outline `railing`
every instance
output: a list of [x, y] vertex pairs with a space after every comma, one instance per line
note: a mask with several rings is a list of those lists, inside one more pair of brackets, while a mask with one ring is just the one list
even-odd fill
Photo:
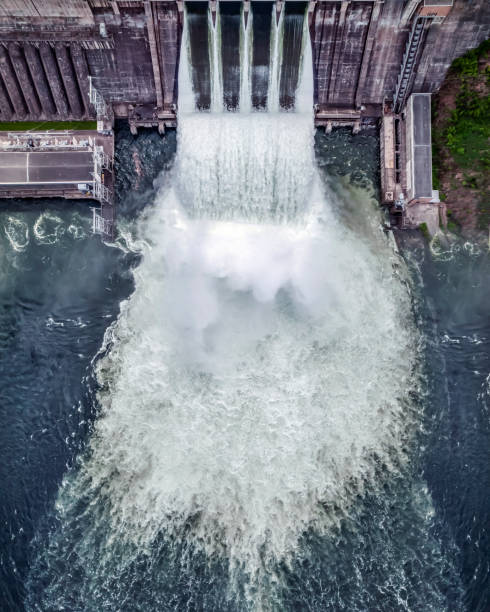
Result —
[[108, 155], [104, 151], [102, 146], [96, 146], [94, 142], [93, 149], [94, 171], [94, 175], [98, 177], [102, 174], [102, 170], [105, 169], [112, 170], [112, 164], [110, 159]]
[[100, 175], [98, 176], [94, 176], [93, 187], [94, 194], [95, 198], [99, 200], [102, 204], [112, 205], [112, 195], [110, 191], [100, 180]]
[[92, 78], [93, 77], [89, 76], [89, 98], [90, 102], [95, 108], [98, 121], [108, 118], [109, 114], [108, 108], [103, 97], [93, 85]]
[[105, 219], [94, 207], [93, 212], [93, 233], [102, 235], [110, 238], [112, 235], [113, 224], [111, 220]]
[[67, 149], [86, 150], [93, 146], [93, 141], [91, 137], [87, 137], [76, 135], [71, 131], [57, 131], [55, 132], [8, 132], [6, 137], [0, 137], [0, 149], [40, 150], [45, 149]]

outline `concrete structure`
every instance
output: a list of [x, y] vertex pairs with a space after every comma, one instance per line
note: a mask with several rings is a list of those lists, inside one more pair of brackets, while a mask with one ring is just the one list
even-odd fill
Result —
[[[88, 118], [93, 112], [88, 101], [88, 76], [112, 110], [115, 118], [127, 118], [135, 130], [139, 125], [164, 127], [174, 125], [177, 100], [177, 78], [183, 2], [159, 0], [3, 0], [0, 4], [0, 120]], [[397, 88], [403, 91], [400, 108], [411, 91], [429, 93], [438, 89], [452, 60], [490, 35], [490, 3], [486, 0], [313, 0], [308, 3], [308, 15], [314, 51], [315, 91], [318, 125], [354, 124], [381, 116], [383, 102], [394, 100]], [[272, 9], [272, 2], [251, 2], [251, 12], [266, 4]], [[278, 10], [285, 3], [276, 3]]]
[[[271, 16], [275, 5], [275, 19], [284, 11], [284, 49], [280, 88], [281, 105], [288, 107], [293, 103], [300, 51], [301, 16], [306, 10], [313, 48], [316, 124], [330, 130], [337, 125], [351, 125], [357, 132], [363, 124], [381, 121], [381, 166], [383, 202], [393, 207], [395, 202], [420, 202], [430, 206], [431, 177], [422, 169], [430, 167], [430, 129], [419, 131], [419, 111], [427, 118], [428, 98], [412, 98], [407, 110], [407, 101], [412, 93], [429, 94], [438, 90], [453, 59], [490, 36], [490, 1], [484, 0], [312, 0], [303, 2], [240, 2], [245, 12], [253, 13], [252, 102], [259, 107], [266, 104], [270, 49]], [[2, 0], [0, 7], [0, 121], [85, 119], [97, 117], [99, 130], [110, 131], [115, 118], [127, 119], [134, 134], [140, 126], [157, 127], [162, 134], [166, 127], [175, 126], [178, 91], [177, 81], [184, 3], [180, 0]], [[218, 4], [214, 2], [187, 2], [191, 53], [198, 106], [205, 109], [210, 103], [210, 64], [207, 27], [207, 10], [214, 21]], [[221, 2], [224, 29], [221, 38], [226, 103], [232, 108], [237, 104], [239, 83], [237, 42], [239, 35], [239, 9], [234, 2]], [[112, 232], [114, 212], [111, 191], [101, 180], [94, 180], [93, 191], [102, 204], [101, 214], [94, 223], [102, 233]], [[42, 157], [13, 157], [18, 161], [3, 175], [20, 178], [23, 173], [40, 172]], [[67, 177], [83, 170], [73, 162]]]
[[430, 201], [432, 197], [432, 178], [431, 129], [431, 107], [430, 94], [412, 94], [406, 108], [406, 127], [405, 131], [406, 137], [406, 151], [407, 197], [409, 201], [418, 200]]
[[48, 132], [0, 132], [0, 198], [43, 197], [61, 197], [72, 199], [98, 200], [100, 204], [100, 211], [94, 211], [94, 230], [109, 238], [113, 238], [115, 215], [113, 196], [113, 182], [112, 161], [114, 153], [114, 142], [112, 133], [103, 134], [93, 131], [52, 131]]

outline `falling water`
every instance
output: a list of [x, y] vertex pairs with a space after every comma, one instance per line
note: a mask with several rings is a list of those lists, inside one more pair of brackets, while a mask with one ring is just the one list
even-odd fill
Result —
[[220, 45], [220, 25], [219, 2], [216, 3], [214, 22], [213, 21], [213, 12], [209, 9], [209, 18], [210, 51], [211, 55], [210, 59], [211, 71], [211, 112], [219, 112], [223, 110], [223, 96], [222, 77]]
[[179, 94], [178, 105], [180, 114], [194, 111], [196, 106], [194, 93], [190, 75], [191, 69], [191, 65], [189, 59], [190, 50], [188, 40], [188, 23], [186, 17], [184, 21], [182, 34], [181, 53], [185, 56], [184, 61], [180, 61], [179, 65], [178, 80]]
[[304, 17], [303, 32], [303, 36], [301, 64], [301, 68], [300, 77], [295, 99], [295, 108], [298, 112], [305, 113], [311, 113], [313, 104], [313, 65], [312, 48], [309, 33], [308, 17]]
[[[167, 609], [171, 586], [184, 580], [187, 589], [202, 589], [226, 581], [222, 603], [208, 603], [207, 609], [282, 608], [278, 599], [283, 578], [297, 557], [308, 555], [301, 542], [305, 533], [327, 534], [348, 519], [357, 500], [375, 491], [403, 468], [415, 422], [410, 393], [415, 362], [414, 339], [408, 296], [393, 271], [396, 258], [375, 222], [365, 222], [365, 203], [353, 209], [353, 218], [363, 218], [363, 232], [346, 226], [335, 212], [336, 197], [321, 184], [314, 165], [313, 145], [311, 47], [306, 37], [296, 113], [189, 113], [192, 98], [185, 27], [180, 71], [179, 144], [171, 186], [161, 192], [149, 214], [138, 225], [147, 248], [135, 273], [135, 293], [122, 305], [118, 322], [107, 331], [104, 349], [96, 367], [100, 408], [89, 450], [77, 473], [67, 476], [60, 490], [57, 506], [59, 525], [39, 565], [46, 609], [71, 609], [74, 596], [50, 559], [70, 558], [70, 572], [80, 577], [77, 594], [89, 610], [119, 607], [136, 583], [140, 610]], [[269, 109], [278, 109], [278, 73], [280, 61], [280, 22], [275, 34]], [[217, 26], [213, 30], [213, 111], [221, 111]]]
[[279, 96], [280, 74], [282, 50], [282, 38], [283, 28], [284, 10], [282, 7], [279, 19], [277, 19], [276, 8], [273, 4], [271, 44], [271, 64], [269, 72], [270, 76], [268, 98], [268, 108], [269, 112], [273, 112], [279, 110]]
[[250, 11], [247, 20], [245, 18], [245, 12], [242, 10], [242, 18], [241, 39], [242, 37], [241, 52], [242, 56], [241, 61], [241, 80], [240, 103], [240, 110], [245, 113], [250, 112], [251, 108], [251, 75], [250, 62], [252, 46], [252, 34], [253, 30], [252, 25], [252, 15]]

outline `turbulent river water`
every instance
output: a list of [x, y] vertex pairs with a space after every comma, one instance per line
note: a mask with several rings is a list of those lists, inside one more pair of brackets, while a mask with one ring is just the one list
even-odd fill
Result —
[[119, 236], [114, 245], [105, 245], [90, 234], [90, 214], [83, 206], [55, 202], [2, 204], [0, 222], [1, 542], [0, 602], [4, 610], [134, 611], [185, 610], [486, 610], [490, 604], [488, 575], [490, 454], [488, 413], [490, 388], [488, 255], [462, 240], [430, 250], [415, 236], [404, 235], [400, 254], [391, 235], [382, 231], [375, 193], [378, 142], [375, 133], [315, 135], [307, 97], [313, 93], [304, 71], [295, 112], [197, 113], [193, 108], [189, 75], [181, 74], [182, 96], [178, 135], [161, 140], [154, 134], [118, 134]]

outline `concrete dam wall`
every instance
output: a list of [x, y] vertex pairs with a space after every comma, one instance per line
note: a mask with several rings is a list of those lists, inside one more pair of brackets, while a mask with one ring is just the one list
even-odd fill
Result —
[[[189, 17], [193, 69], [199, 106], [209, 106], [209, 77], [210, 65], [207, 24], [208, 16], [218, 10], [222, 20], [223, 77], [229, 85], [225, 90], [228, 107], [237, 103], [240, 10], [253, 14], [252, 101], [257, 108], [265, 105], [264, 93], [269, 63], [271, 23], [273, 13], [279, 16], [285, 4], [283, 56], [281, 78], [281, 106], [291, 105], [291, 89], [297, 81], [298, 68], [292, 58], [297, 57], [298, 21], [307, 11], [313, 47], [317, 123], [356, 121], [380, 116], [384, 102], [403, 104], [411, 92], [431, 93], [439, 87], [452, 60], [488, 37], [490, 32], [490, 3], [486, 0], [336, 0], [304, 2], [219, 2], [185, 2]], [[82, 119], [96, 116], [89, 100], [89, 77], [116, 118], [127, 118], [133, 126], [173, 124], [178, 96], [177, 76], [184, 2], [152, 0], [3, 0], [0, 6], [0, 121]]]

